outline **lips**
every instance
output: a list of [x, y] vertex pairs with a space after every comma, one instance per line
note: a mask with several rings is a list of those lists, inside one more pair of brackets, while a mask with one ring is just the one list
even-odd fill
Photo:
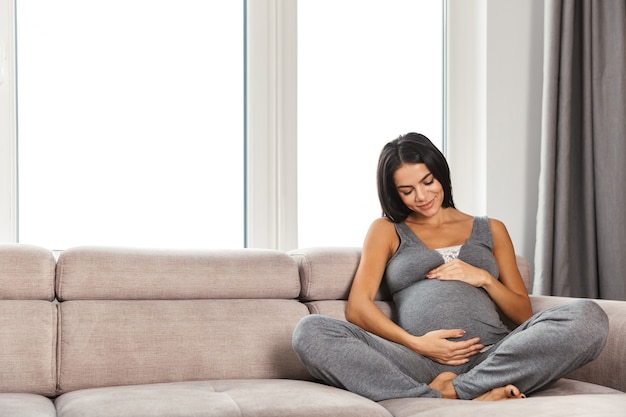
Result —
[[421, 210], [427, 210], [431, 208], [434, 204], [435, 199], [434, 201], [434, 199], [429, 202], [425, 204], [416, 206]]

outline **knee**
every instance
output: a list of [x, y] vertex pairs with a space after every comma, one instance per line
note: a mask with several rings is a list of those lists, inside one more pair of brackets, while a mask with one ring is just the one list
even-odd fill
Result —
[[586, 337], [589, 342], [590, 348], [596, 350], [596, 357], [601, 352], [605, 345], [608, 337], [609, 325], [608, 317], [605, 311], [595, 302], [591, 300], [579, 300], [571, 304], [575, 310], [581, 326], [580, 326]]
[[572, 302], [571, 305], [581, 319], [582, 319], [587, 323], [589, 327], [596, 328], [600, 333], [604, 333], [608, 332], [608, 317], [604, 310], [593, 300], [585, 299]]
[[320, 315], [314, 314], [303, 317], [296, 326], [293, 333], [292, 340], [293, 349], [300, 355], [308, 351], [312, 343], [319, 342], [323, 335], [324, 331], [328, 326], [326, 324], [328, 317]]

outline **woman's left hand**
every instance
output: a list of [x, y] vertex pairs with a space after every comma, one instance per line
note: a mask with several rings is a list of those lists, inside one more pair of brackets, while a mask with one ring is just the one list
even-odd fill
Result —
[[443, 264], [429, 272], [426, 276], [428, 279], [451, 280], [461, 281], [466, 283], [475, 287], [482, 287], [492, 278], [488, 272], [482, 269], [473, 266], [457, 258], [449, 262]]

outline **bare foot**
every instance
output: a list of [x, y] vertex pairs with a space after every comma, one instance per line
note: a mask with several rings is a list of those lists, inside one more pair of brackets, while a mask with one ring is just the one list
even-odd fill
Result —
[[504, 387], [495, 388], [488, 392], [474, 399], [478, 401], [494, 401], [510, 399], [514, 399], [525, 398], [525, 395], [520, 392], [518, 388], [513, 385], [508, 385]]
[[429, 385], [433, 389], [441, 392], [443, 398], [452, 399], [458, 399], [452, 380], [458, 376], [451, 372], [443, 372], [433, 379]]
[[[452, 381], [458, 376], [451, 372], [443, 372], [433, 379], [429, 385], [431, 388], [441, 392], [443, 398], [452, 399], [459, 399]], [[478, 401], [496, 401], [500, 400], [526, 398], [524, 394], [520, 392], [518, 388], [513, 385], [508, 385], [504, 387], [495, 388], [488, 392], [474, 399]]]

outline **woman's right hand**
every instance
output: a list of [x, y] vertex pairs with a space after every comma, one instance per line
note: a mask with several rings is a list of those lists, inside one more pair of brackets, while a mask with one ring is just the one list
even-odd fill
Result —
[[465, 335], [465, 331], [461, 329], [455, 329], [451, 330], [437, 330], [429, 332], [422, 336], [416, 336], [411, 346], [412, 350], [440, 364], [457, 366], [468, 362], [470, 357], [479, 353], [484, 347], [480, 342], [478, 337], [462, 341], [452, 341], [447, 339], [452, 339], [459, 338]]

